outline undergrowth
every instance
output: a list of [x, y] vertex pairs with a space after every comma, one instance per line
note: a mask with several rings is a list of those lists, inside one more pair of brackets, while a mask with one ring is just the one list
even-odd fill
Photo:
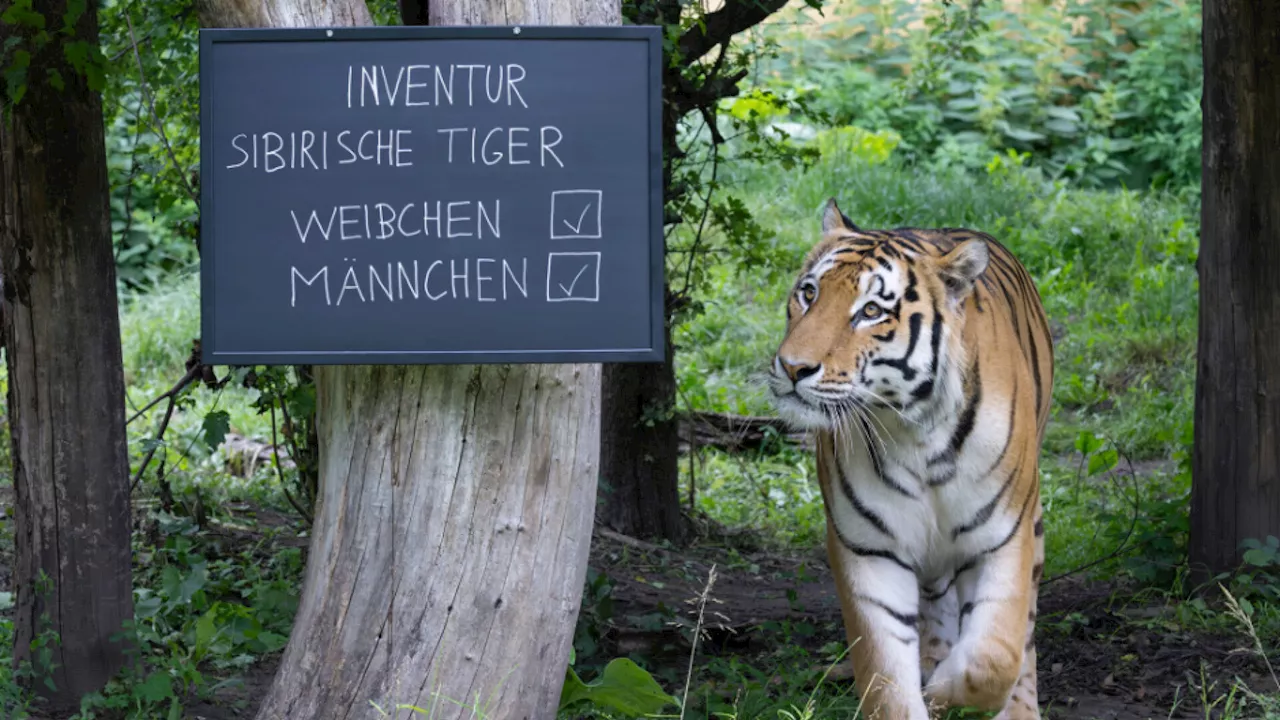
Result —
[[[785, 167], [725, 132], [724, 163], [717, 162], [714, 252], [695, 263], [679, 257], [702, 281], [674, 330], [679, 409], [751, 415], [772, 414], [760, 379], [784, 328], [783, 302], [800, 259], [817, 237], [822, 204], [832, 196], [861, 227], [964, 226], [991, 233], [1017, 254], [1036, 280], [1055, 335], [1053, 413], [1041, 462], [1047, 550], [1046, 578], [1115, 583], [1114, 605], [1157, 609], [1127, 624], [1167, 633], [1216, 632], [1243, 638], [1246, 652], [1274, 656], [1280, 631], [1280, 542], [1260, 537], [1246, 548], [1245, 565], [1199, 596], [1186, 583], [1196, 321], [1200, 132], [1199, 2], [1175, 0], [1112, 4], [1088, 0], [1012, 3], [920, 3], [907, 0], [852, 0], [789, 10], [741, 41], [773, 47], [721, 115], [761, 125], [788, 153]], [[135, 634], [141, 665], [88, 698], [78, 718], [176, 718], [197, 701], [223, 702], [240, 678], [280, 651], [289, 633], [300, 587], [305, 530], [285, 497], [272, 453], [273, 421], [257, 404], [261, 393], [236, 380], [212, 391], [197, 384], [180, 393], [163, 440], [155, 440], [162, 411], [140, 415], [128, 428], [132, 472], [155, 452], [135, 510]], [[596, 567], [588, 577], [562, 716], [802, 719], [855, 716], [858, 703], [849, 683], [828, 675], [847, 653], [839, 623], [769, 622], [752, 629], [758, 649], [744, 653], [704, 652], [716, 609], [714, 576], [688, 606], [643, 619], [650, 630], [677, 626], [685, 642], [676, 660], [606, 657], [600, 629], [610, 616], [608, 582]], [[140, 83], [122, 79], [108, 91], [108, 153], [129, 417], [167, 391], [184, 372], [200, 329], [193, 204], [143, 110]], [[812, 557], [825, 540], [824, 515], [809, 452], [772, 441], [746, 454], [701, 448], [681, 458], [681, 492], [725, 563], [750, 569], [754, 550]], [[173, 32], [153, 35], [145, 67], [168, 107], [166, 128], [187, 166], [196, 154], [194, 63], [164, 64], [189, 52], [194, 16], [181, 16]], [[1276, 718], [1279, 687], [1204, 681], [1186, 703], [1216, 718]], [[58, 638], [39, 635], [31, 663], [16, 668], [0, 657], [0, 713], [21, 720], [31, 698], [16, 681], [41, 678], [42, 651]], [[1087, 632], [1088, 617], [1043, 617], [1045, 633]], [[11, 593], [0, 593], [0, 648], [12, 643]], [[117, 12], [103, 31], [121, 49], [127, 36]], [[385, 717], [431, 713], [397, 705], [379, 710]], [[697, 246], [679, 228], [671, 240], [683, 253]], [[11, 523], [5, 522], [0, 555], [12, 557]], [[138, 10], [170, 18], [167, 2]]]

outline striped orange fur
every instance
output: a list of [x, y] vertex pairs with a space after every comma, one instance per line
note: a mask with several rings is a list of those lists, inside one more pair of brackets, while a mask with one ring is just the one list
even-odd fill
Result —
[[769, 386], [780, 415], [816, 434], [818, 474], [827, 515], [827, 553], [837, 584], [857, 688], [868, 719], [927, 720], [931, 711], [962, 706], [998, 712], [999, 720], [1039, 719], [1034, 636], [1038, 589], [1044, 558], [1038, 463], [1049, 413], [1053, 374], [1053, 343], [1038, 291], [1022, 264], [991, 236], [967, 229], [862, 230], [841, 212], [833, 198], [823, 212], [822, 237], [806, 256], [787, 306], [787, 330], [770, 367]]

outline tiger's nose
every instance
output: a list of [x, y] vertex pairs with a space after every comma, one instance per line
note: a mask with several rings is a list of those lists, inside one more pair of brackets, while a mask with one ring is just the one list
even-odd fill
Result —
[[778, 356], [777, 360], [780, 367], [793, 383], [798, 383], [804, 379], [813, 375], [819, 372], [821, 368], [820, 364], [815, 365], [802, 362], [791, 362]]

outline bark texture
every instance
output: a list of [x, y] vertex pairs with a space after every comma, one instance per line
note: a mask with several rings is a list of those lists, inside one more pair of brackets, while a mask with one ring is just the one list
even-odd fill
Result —
[[300, 27], [359, 26], [375, 24], [364, 0], [198, 0], [197, 6], [202, 26], [210, 28]]
[[439, 1], [430, 3], [429, 11], [430, 25], [616, 25], [621, 23], [621, 0], [454, 0], [450, 2]]
[[1204, 94], [1202, 234], [1200, 256], [1200, 310], [1190, 554], [1192, 568], [1201, 580], [1236, 567], [1243, 539], [1280, 535], [1280, 209], [1280, 45], [1280, 3], [1239, 0], [1205, 0], [1203, 26]]
[[[258, 720], [381, 719], [373, 701], [394, 718], [406, 715], [393, 707], [410, 703], [441, 719], [475, 717], [476, 709], [491, 720], [554, 718], [585, 580], [599, 469], [599, 365], [394, 367], [326, 366], [315, 368], [320, 464], [320, 487], [306, 578], [293, 632], [274, 684], [259, 710]], [[430, 4], [432, 24], [616, 24], [621, 20], [617, 0], [537, 0], [529, 3], [459, 1]], [[362, 2], [272, 2], [270, 11], [254, 14], [239, 0], [204, 0], [203, 23], [227, 28], [240, 23], [316, 26], [348, 24], [369, 16]]]
[[668, 330], [666, 363], [610, 364], [603, 366], [601, 414], [601, 522], [618, 533], [646, 539], [665, 539], [678, 543], [685, 537], [678, 486], [679, 426], [675, 410], [676, 384], [670, 335]]
[[[31, 660], [30, 641], [48, 630], [58, 634], [60, 642], [52, 645], [54, 692], [37, 678], [32, 688], [46, 696], [55, 715], [77, 704], [82, 695], [99, 689], [125, 664], [124, 644], [113, 638], [133, 616], [130, 533], [131, 526], [121, 347], [109, 214], [102, 100], [66, 60], [62, 43], [79, 40], [98, 46], [97, 4], [89, 3], [76, 21], [72, 37], [57, 37], [42, 48], [24, 39], [22, 46], [32, 51], [25, 94], [0, 125], [0, 266], [4, 267], [3, 308], [15, 496], [15, 661]], [[62, 28], [68, 4], [65, 0], [35, 0], [31, 9], [44, 16], [48, 28]], [[61, 91], [46, 80], [55, 70], [65, 84]], [[21, 30], [1, 25], [2, 40]], [[0, 13], [13, 3], [0, 1]]]
[[259, 719], [380, 718], [370, 700], [388, 710], [400, 702], [430, 709], [432, 718], [470, 718], [477, 703], [487, 718], [554, 718], [581, 596], [593, 519], [598, 448], [599, 366], [542, 366], [318, 367], [316, 372], [321, 453], [321, 489], [305, 584], [294, 631], [275, 683], [259, 712]]

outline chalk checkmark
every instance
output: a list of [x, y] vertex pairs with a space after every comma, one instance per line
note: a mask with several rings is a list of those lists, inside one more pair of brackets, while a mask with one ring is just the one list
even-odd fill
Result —
[[566, 297], [572, 297], [572, 291], [578, 281], [584, 272], [591, 266], [589, 264], [584, 266], [579, 271], [567, 289], [561, 282], [559, 285], [566, 295]]
[[562, 221], [574, 234], [579, 234], [585, 217], [590, 208], [590, 203], [588, 203], [582, 212], [576, 226], [562, 219]]

